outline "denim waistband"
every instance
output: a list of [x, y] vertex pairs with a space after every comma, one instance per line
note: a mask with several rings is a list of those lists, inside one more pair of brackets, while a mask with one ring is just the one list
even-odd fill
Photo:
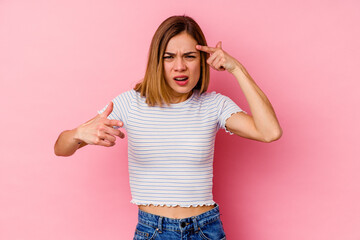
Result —
[[219, 204], [215, 203], [214, 208], [199, 215], [186, 218], [178, 219], [165, 217], [145, 212], [139, 209], [138, 214], [138, 222], [154, 228], [159, 230], [160, 233], [164, 228], [168, 231], [177, 231], [181, 232], [193, 229], [197, 230], [201, 227], [220, 218]]

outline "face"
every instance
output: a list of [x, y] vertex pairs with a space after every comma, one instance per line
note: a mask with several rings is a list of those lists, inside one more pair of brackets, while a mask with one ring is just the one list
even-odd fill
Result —
[[195, 47], [197, 43], [195, 39], [184, 31], [170, 39], [167, 46], [163, 57], [164, 71], [165, 79], [168, 85], [171, 89], [174, 102], [180, 102], [186, 100], [189, 96], [191, 91], [195, 87], [199, 80], [200, 74], [200, 53]]

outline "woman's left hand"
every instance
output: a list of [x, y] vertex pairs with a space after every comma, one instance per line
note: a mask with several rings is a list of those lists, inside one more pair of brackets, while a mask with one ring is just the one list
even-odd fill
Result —
[[221, 41], [219, 41], [216, 46], [215, 48], [206, 46], [199, 45], [195, 45], [197, 50], [206, 52], [210, 54], [210, 56], [207, 60], [207, 63], [214, 69], [218, 71], [222, 71], [226, 70], [230, 72], [231, 74], [235, 69], [236, 67], [240, 67], [241, 65], [238, 61], [223, 50]]

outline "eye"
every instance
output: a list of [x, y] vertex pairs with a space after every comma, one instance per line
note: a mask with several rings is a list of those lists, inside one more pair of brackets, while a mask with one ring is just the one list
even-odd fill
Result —
[[192, 58], [196, 58], [196, 56], [191, 55], [187, 55], [186, 58], [190, 58], [191, 59]]
[[172, 59], [174, 57], [170, 55], [167, 55], [162, 58], [167, 59]]

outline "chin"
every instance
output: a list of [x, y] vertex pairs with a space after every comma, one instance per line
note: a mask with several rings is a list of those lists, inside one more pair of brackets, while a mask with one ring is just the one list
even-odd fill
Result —
[[185, 94], [190, 92], [193, 88], [179, 88], [181, 89], [177, 88], [172, 88], [174, 92], [175, 91], [177, 93], [181, 94]]
[[173, 91], [177, 92], [178, 93], [188, 93], [194, 89], [195, 88], [195, 84], [194, 86], [190, 86], [189, 84], [186, 86], [180, 86], [176, 85], [172, 87]]

